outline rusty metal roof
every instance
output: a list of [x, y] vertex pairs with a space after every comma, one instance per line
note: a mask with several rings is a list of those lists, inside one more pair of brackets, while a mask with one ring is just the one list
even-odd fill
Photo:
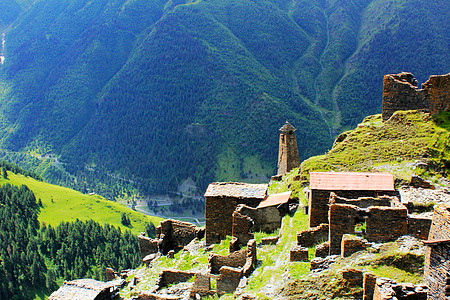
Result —
[[204, 197], [222, 197], [245, 198], [254, 198], [263, 200], [267, 194], [268, 184], [251, 184], [235, 182], [216, 182], [209, 185], [205, 193]]
[[123, 280], [118, 280], [106, 282], [99, 281], [91, 279], [79, 279], [68, 282], [65, 282], [59, 289], [51, 294], [48, 299], [51, 300], [92, 300], [96, 298], [101, 292], [112, 287], [117, 287], [122, 286]]
[[352, 172], [310, 172], [310, 189], [323, 190], [360, 190], [383, 191], [394, 191], [394, 176], [388, 173], [374, 173]]
[[259, 204], [257, 208], [263, 208], [265, 207], [274, 206], [286, 203], [289, 201], [292, 191], [287, 191], [289, 192], [284, 192], [282, 193], [269, 195]]

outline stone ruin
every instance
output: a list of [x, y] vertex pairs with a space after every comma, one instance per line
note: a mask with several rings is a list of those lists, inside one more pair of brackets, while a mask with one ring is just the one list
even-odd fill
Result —
[[[427, 239], [431, 222], [431, 218], [426, 215], [413, 215], [408, 213], [408, 208], [399, 201], [398, 197], [391, 197], [383, 196], [379, 198], [371, 198], [364, 197], [356, 199], [347, 199], [336, 195], [332, 191], [329, 195], [329, 202], [327, 206], [328, 214], [328, 223], [323, 223], [318, 226], [307, 229], [297, 233], [297, 246], [310, 247], [317, 245], [317, 257], [322, 257], [328, 255], [337, 255], [348, 256], [360, 249], [361, 250], [367, 246], [369, 242], [385, 242], [392, 241], [404, 235], [411, 235], [421, 239]], [[366, 227], [363, 233], [366, 237], [367, 241], [357, 238], [352, 238], [348, 236], [345, 240], [343, 237], [349, 234], [353, 235], [357, 233], [355, 230], [355, 225], [365, 223]]]
[[251, 184], [231, 182], [220, 183], [213, 183], [209, 185], [205, 193], [205, 228], [206, 244], [208, 245], [216, 243], [224, 239], [228, 235], [232, 235], [233, 219], [233, 213], [239, 204], [244, 204], [250, 207], [256, 208], [259, 204], [267, 196], [267, 184]]
[[417, 81], [411, 73], [403, 72], [398, 74], [388, 74], [384, 76], [383, 85], [383, 93], [382, 116], [383, 121], [387, 120], [393, 115], [395, 111], [402, 110], [421, 110], [432, 114], [436, 114], [442, 111], [450, 111], [450, 74], [440, 75], [432, 75], [426, 83], [422, 84], [422, 89], [419, 89]]
[[[418, 209], [414, 203], [401, 202], [398, 197], [389, 196], [373, 197], [363, 197], [355, 199], [347, 199], [330, 191], [327, 207], [328, 215], [328, 222], [312, 227], [297, 234], [297, 248], [304, 246], [310, 247], [316, 245], [316, 258], [311, 261], [311, 270], [322, 270], [328, 268], [339, 256], [346, 257], [373, 245], [373, 242], [386, 242], [395, 240], [402, 236], [408, 235], [423, 241], [427, 248], [425, 260], [424, 285], [416, 285], [405, 283], [396, 283], [393, 279], [381, 278], [377, 279], [375, 275], [356, 270], [343, 270], [343, 277], [356, 282], [363, 287], [365, 300], [404, 299], [447, 299], [450, 295], [450, 205], [436, 205], [431, 219], [430, 213], [414, 214]], [[365, 223], [365, 231], [361, 232], [367, 239], [355, 235], [355, 226], [359, 223]], [[328, 231], [328, 238], [324, 240], [324, 231]]]
[[155, 258], [155, 254], [160, 253], [165, 255], [172, 251], [178, 251], [195, 239], [202, 239], [204, 236], [204, 229], [196, 226], [190, 223], [171, 219], [168, 219], [161, 222], [161, 225], [157, 226], [156, 231], [156, 238], [154, 239], [145, 236], [145, 233], [141, 233], [138, 237], [138, 240], [141, 256], [144, 262]]
[[[388, 173], [373, 173], [351, 172], [310, 172], [310, 187], [308, 208], [309, 214], [309, 226], [314, 227], [328, 223], [328, 208], [330, 193], [333, 192], [339, 197], [347, 199], [356, 199], [354, 203], [346, 201], [347, 204], [353, 204], [362, 207], [366, 207], [376, 205], [383, 205], [386, 201], [383, 196], [395, 196], [397, 193], [394, 188], [394, 179], [392, 175]], [[341, 198], [336, 198], [336, 200], [339, 204]], [[362, 199], [362, 197], [370, 197], [366, 199]]]

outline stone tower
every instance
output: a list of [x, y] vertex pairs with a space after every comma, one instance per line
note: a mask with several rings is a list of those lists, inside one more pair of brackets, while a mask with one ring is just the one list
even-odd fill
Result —
[[279, 153], [278, 164], [278, 175], [283, 175], [287, 173], [292, 169], [300, 166], [300, 161], [299, 154], [295, 132], [296, 129], [286, 120], [286, 124], [280, 128]]

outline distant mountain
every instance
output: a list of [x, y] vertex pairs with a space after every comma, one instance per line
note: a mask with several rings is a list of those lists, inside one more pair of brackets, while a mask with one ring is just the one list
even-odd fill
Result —
[[[331, 147], [334, 136], [361, 121], [364, 116], [381, 111], [382, 74], [410, 71], [422, 82], [431, 75], [447, 73], [450, 65], [449, 48], [448, 1], [385, 1], [377, 0], [337, 1], [313, 0], [296, 1], [274, 0], [249, 1], [227, 0], [172, 1], [114, 0], [82, 1], [43, 0], [17, 11], [17, 19], [6, 31], [5, 64], [0, 67], [0, 144], [7, 158], [38, 166], [39, 162], [30, 162], [51, 153], [60, 156], [56, 164], [38, 167], [43, 177], [81, 189], [93, 184], [120, 193], [122, 183], [148, 193], [173, 191], [184, 178], [190, 177], [203, 188], [211, 180], [240, 180], [257, 181], [273, 174], [276, 166], [278, 129], [287, 119], [296, 127], [301, 159], [322, 153]], [[9, 23], [0, 13], [0, 22]]]

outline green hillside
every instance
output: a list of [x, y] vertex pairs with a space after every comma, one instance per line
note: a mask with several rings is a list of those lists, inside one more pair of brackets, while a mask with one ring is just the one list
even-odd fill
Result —
[[86, 192], [91, 189], [110, 198], [117, 196], [125, 189], [151, 194], [175, 191], [182, 180], [190, 177], [199, 185], [200, 194], [212, 180], [241, 180], [264, 181], [274, 173], [277, 150], [278, 129], [287, 119], [296, 127], [302, 159], [322, 153], [330, 148], [335, 135], [356, 125], [364, 116], [381, 112], [382, 74], [410, 71], [423, 83], [430, 75], [447, 73], [450, 63], [448, 53], [449, 33], [447, 12], [450, 4], [443, 0], [428, 2], [417, 0], [296, 1], [280, 0], [245, 1], [233, 0], [164, 1], [124, 0], [72, 1], [48, 0], [34, 2], [29, 8], [24, 0], [15, 16], [5, 21], [0, 13], [0, 26], [16, 20], [6, 29], [5, 64], [0, 66], [0, 145], [3, 157], [35, 170], [47, 180]]
[[[19, 174], [17, 175], [8, 171], [8, 179], [0, 178], [0, 185], [8, 183], [15, 186], [27, 185], [33, 192], [37, 199], [41, 199], [43, 206], [40, 210], [38, 220], [46, 224], [55, 227], [62, 222], [68, 222], [92, 220], [102, 224], [107, 223], [116, 227], [121, 227], [124, 232], [127, 228], [135, 235], [145, 231], [145, 226], [151, 221], [156, 227], [162, 220], [161, 218], [144, 215], [115, 202], [107, 200], [97, 195], [87, 195], [67, 188], [54, 185], [44, 182]], [[123, 212], [131, 219], [131, 226], [126, 227], [121, 224], [121, 218]]]

